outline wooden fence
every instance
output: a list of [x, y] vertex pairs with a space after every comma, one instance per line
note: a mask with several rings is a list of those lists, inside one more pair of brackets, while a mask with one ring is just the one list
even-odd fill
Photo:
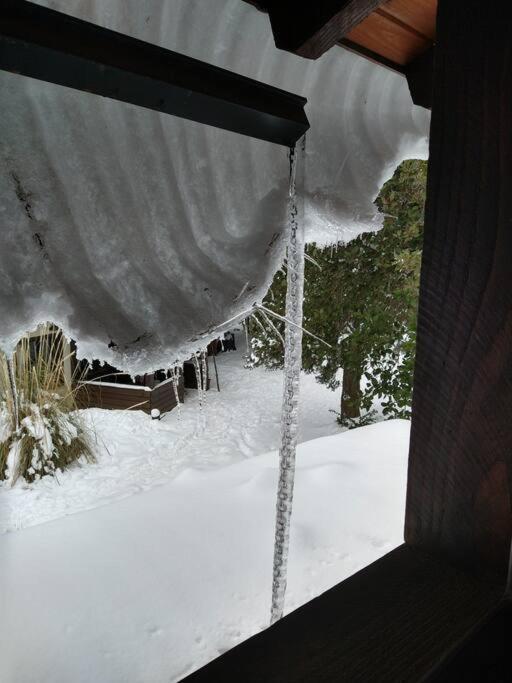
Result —
[[[158, 409], [162, 413], [168, 412], [176, 406], [176, 401], [172, 379], [167, 379], [152, 389], [143, 386], [95, 381], [82, 382], [77, 392], [77, 403], [81, 408], [97, 407], [106, 409], [129, 410], [133, 409], [142, 410], [149, 414], [153, 408]], [[183, 378], [180, 377], [178, 392], [181, 403], [184, 399], [184, 389]]]

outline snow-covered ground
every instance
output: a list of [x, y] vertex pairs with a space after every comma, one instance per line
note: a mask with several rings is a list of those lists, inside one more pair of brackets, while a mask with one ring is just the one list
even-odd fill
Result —
[[[227, 354], [218, 358], [222, 392], [210, 391], [201, 416], [193, 392], [189, 392], [179, 422], [176, 411], [157, 424], [141, 413], [91, 411], [89, 416], [96, 425], [100, 450], [98, 464], [64, 473], [58, 482], [45, 480], [29, 488], [0, 489], [1, 510], [10, 519], [3, 528], [30, 527], [0, 535], [0, 682], [14, 683], [169, 683], [183, 676], [269, 624], [277, 460], [281, 373], [242, 369], [240, 355]], [[286, 611], [293, 610], [402, 542], [409, 423], [396, 420], [341, 433], [328, 409], [337, 407], [337, 396], [305, 376], [302, 383], [304, 415], [298, 461]]]
[[[0, 531], [22, 528], [109, 503], [168, 482], [187, 468], [218, 468], [273, 450], [279, 445], [282, 372], [256, 368], [248, 370], [243, 367], [242, 350], [220, 354], [217, 358], [221, 393], [216, 388], [213, 367], [211, 363], [212, 389], [207, 393], [204, 407], [199, 412], [197, 390], [188, 390], [179, 415], [176, 409], [158, 421], [153, 421], [142, 411], [111, 411], [96, 409], [83, 411], [96, 443], [97, 463], [65, 472], [56, 479], [48, 477], [28, 487], [20, 484], [11, 491], [0, 483]], [[316, 382], [312, 376], [303, 373], [301, 383], [302, 421], [299, 440], [304, 441], [342, 431], [330, 410], [339, 410], [339, 392], [333, 392]]]
[[[0, 679], [6, 683], [162, 683], [176, 680], [266, 626], [269, 618], [277, 457], [275, 452], [213, 471], [185, 470], [167, 484], [117, 503], [0, 537], [0, 550], [3, 565], [0, 598], [3, 633], [0, 643]], [[401, 543], [405, 488], [408, 422], [391, 421], [311, 441], [299, 446], [294, 516], [292, 522], [287, 610], [293, 609]]]

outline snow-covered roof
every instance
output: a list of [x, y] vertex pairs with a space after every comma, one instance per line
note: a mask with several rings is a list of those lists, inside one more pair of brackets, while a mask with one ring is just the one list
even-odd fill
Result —
[[[98, 357], [134, 373], [166, 365], [206, 344], [209, 330], [250, 308], [264, 293], [283, 256], [288, 166], [285, 148], [90, 94], [0, 71], [0, 216], [0, 347], [9, 351], [20, 334], [49, 319], [77, 340], [79, 356]], [[307, 239], [325, 242], [347, 239], [381, 224], [372, 200], [402, 158], [426, 156], [429, 113], [412, 105], [405, 78], [338, 47], [314, 62], [275, 49], [267, 16], [239, 0], [39, 0], [45, 5], [307, 97], [308, 132], [304, 195]], [[119, 348], [107, 347], [112, 339]]]

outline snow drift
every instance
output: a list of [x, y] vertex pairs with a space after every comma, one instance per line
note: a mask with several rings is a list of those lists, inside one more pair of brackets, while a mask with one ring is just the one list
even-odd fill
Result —
[[[100, 357], [133, 372], [167, 365], [197, 349], [217, 325], [251, 307], [263, 294], [282, 258], [288, 176], [287, 151], [281, 147], [88, 94], [7, 73], [0, 73], [0, 216], [0, 347], [9, 351], [21, 333], [51, 319], [79, 342], [79, 355]], [[325, 242], [352, 237], [381, 224], [372, 203], [381, 186], [404, 157], [425, 157], [429, 113], [412, 105], [405, 78], [336, 47], [315, 63], [275, 49], [268, 17], [240, 0], [116, 0], [39, 0], [43, 4], [308, 97], [309, 130], [304, 193], [307, 238]]]
[[[22, 683], [85, 683], [96, 682], [167, 683], [180, 678], [268, 625], [272, 572], [272, 544], [278, 471], [275, 451], [217, 471], [186, 470], [170, 483], [113, 504], [0, 537], [4, 561], [0, 593], [3, 631], [0, 641], [0, 680]], [[394, 420], [311, 441], [299, 445], [286, 607], [289, 612], [402, 543], [409, 425], [406, 421]]]

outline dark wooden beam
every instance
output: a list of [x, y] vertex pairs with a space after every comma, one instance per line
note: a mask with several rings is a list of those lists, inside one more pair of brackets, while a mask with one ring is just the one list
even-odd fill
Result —
[[23, 0], [3, 0], [0, 4], [0, 69], [107, 97], [290, 147], [302, 136], [309, 126], [304, 110], [306, 99], [217, 67]]
[[348, 683], [360, 682], [371, 683], [424, 682], [472, 634], [475, 627], [483, 622], [498, 608], [502, 590], [494, 586], [485, 584], [421, 552], [402, 546], [292, 613], [270, 628], [236, 647], [200, 670], [184, 679], [188, 683], [241, 683], [310, 683], [318, 681]]
[[504, 582], [508, 571], [512, 531], [512, 199], [512, 7], [510, 3], [484, 3], [479, 0], [467, 0], [463, 3], [440, 0], [434, 63], [434, 79], [427, 197], [409, 469], [405, 537], [408, 544], [428, 550], [481, 575], [492, 574]]
[[428, 683], [503, 683], [512, 681], [512, 661], [510, 645], [512, 641], [512, 603], [508, 600], [503, 602], [500, 608], [475, 628], [473, 635], [461, 642], [455, 653], [440, 665], [438, 669]]
[[405, 67], [404, 72], [407, 80], [413, 103], [427, 109], [431, 109], [432, 103], [434, 46], [426, 52], [416, 58]]
[[298, 2], [294, 0], [246, 0], [261, 10], [268, 12], [273, 32], [276, 47], [310, 59], [316, 59], [336, 44], [386, 0], [316, 0], [316, 2]]

